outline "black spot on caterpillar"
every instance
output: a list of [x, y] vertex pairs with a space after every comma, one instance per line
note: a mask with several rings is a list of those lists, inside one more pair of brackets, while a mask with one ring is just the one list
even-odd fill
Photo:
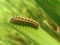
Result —
[[25, 23], [29, 25], [30, 24], [36, 28], [40, 27], [39, 26], [39, 23], [34, 20], [27, 18], [18, 17], [16, 16], [17, 17], [12, 17], [10, 21], [16, 23], [22, 23], [20, 22]]

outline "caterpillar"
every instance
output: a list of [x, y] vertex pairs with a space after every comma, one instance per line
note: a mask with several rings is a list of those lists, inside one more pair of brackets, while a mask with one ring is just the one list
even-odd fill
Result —
[[13, 22], [18, 23], [22, 22], [28, 24], [26, 23], [30, 24], [36, 28], [40, 27], [39, 26], [39, 23], [34, 20], [27, 18], [20, 17], [14, 16], [16, 17], [12, 17], [10, 21]]

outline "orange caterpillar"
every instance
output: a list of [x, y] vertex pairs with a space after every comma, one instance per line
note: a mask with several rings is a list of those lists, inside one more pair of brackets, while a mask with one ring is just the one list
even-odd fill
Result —
[[11, 22], [16, 22], [20, 23], [21, 22], [31, 24], [33, 24], [31, 25], [37, 28], [39, 27], [39, 23], [31, 19], [18, 17], [16, 16], [17, 17], [12, 17], [11, 20]]

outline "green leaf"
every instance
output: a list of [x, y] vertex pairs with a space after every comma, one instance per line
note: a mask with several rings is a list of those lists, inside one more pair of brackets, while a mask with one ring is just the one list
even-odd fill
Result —
[[[35, 1], [29, 0], [24, 1], [26, 0], [12, 0], [14, 1], [10, 0], [4, 0], [0, 1], [0, 40], [1, 38], [0, 43], [0, 45], [56, 45], [60, 45], [60, 44], [56, 38], [60, 38], [60, 35], [57, 34], [56, 31], [50, 31], [54, 29], [50, 29], [46, 24], [44, 24], [43, 20], [45, 20], [45, 18], [43, 14], [47, 15], [48, 13], [50, 17], [58, 24], [59, 24], [60, 27], [60, 25], [59, 20], [60, 22], [58, 15], [56, 15], [56, 13], [51, 10], [53, 9], [50, 10], [45, 3], [46, 2], [47, 4], [48, 2], [45, 1], [45, 2], [43, 1], [42, 0], [41, 1], [39, 4], [41, 3], [40, 7], [39, 5], [38, 7], [37, 3], [35, 3]], [[21, 26], [19, 22], [19, 24], [15, 23], [15, 24], [10, 22], [12, 17], [14, 16], [17, 16], [27, 18], [32, 18], [30, 19], [35, 20], [40, 24], [39, 27], [37, 29], [32, 27], [32, 26], [27, 25], [27, 22], [25, 25], [21, 24]], [[43, 10], [42, 11], [41, 7], [44, 9], [47, 14], [45, 14]], [[1, 39], [3, 43], [4, 42], [5, 43], [1, 44], [1, 43]], [[47, 6], [45, 7], [44, 7], [45, 4]], [[36, 1], [39, 2], [37, 0]], [[44, 2], [44, 5], [43, 4], [43, 3]], [[50, 6], [49, 4], [48, 6]], [[52, 14], [54, 15], [51, 15]], [[39, 17], [40, 16], [42, 17]], [[54, 16], [56, 17], [53, 17]]]
[[53, 2], [48, 1], [50, 0], [36, 0], [37, 3], [48, 15], [49, 16], [53, 19], [54, 22], [55, 20], [56, 24], [58, 24], [60, 27], [60, 15], [57, 14], [55, 9], [56, 9], [58, 8], [54, 8], [57, 6], [53, 6], [58, 4], [54, 4], [54, 5], [51, 3], [55, 2], [56, 3], [58, 2], [55, 0], [56, 1], [53, 0]]

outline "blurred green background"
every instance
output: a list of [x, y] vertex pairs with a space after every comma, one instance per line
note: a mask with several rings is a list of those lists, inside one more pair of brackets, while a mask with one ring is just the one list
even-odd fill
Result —
[[[60, 0], [0, 0], [0, 45], [60, 45]], [[39, 27], [37, 29], [32, 27], [32, 26], [27, 25], [29, 26], [26, 26], [26, 23], [24, 26], [22, 22], [22, 25], [18, 24], [19, 25], [10, 22], [10, 21], [13, 16], [17, 16], [27, 18], [29, 18], [38, 22], [39, 23]]]

